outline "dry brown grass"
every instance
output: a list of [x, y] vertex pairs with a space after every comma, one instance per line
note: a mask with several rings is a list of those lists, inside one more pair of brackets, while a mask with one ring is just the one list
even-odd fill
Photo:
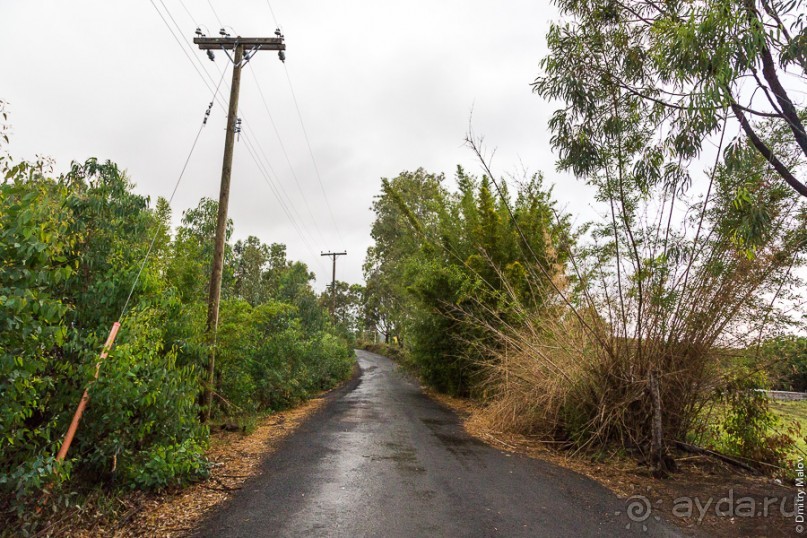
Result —
[[707, 510], [702, 518], [682, 518], [673, 515], [672, 509], [677, 499], [684, 497], [696, 497], [706, 503], [709, 498], [716, 500], [726, 496], [731, 489], [735, 498], [750, 497], [761, 505], [765, 499], [789, 497], [788, 506], [792, 508], [792, 498], [796, 489], [769, 478], [751, 475], [717, 460], [699, 456], [694, 456], [678, 460], [678, 471], [665, 481], [653, 478], [650, 469], [634, 460], [615, 453], [595, 459], [589, 455], [560, 449], [558, 445], [535, 436], [497, 430], [492, 423], [489, 410], [483, 405], [466, 399], [451, 397], [425, 388], [429, 396], [457, 413], [462, 419], [464, 428], [468, 434], [503, 452], [515, 453], [546, 461], [588, 477], [601, 484], [622, 499], [641, 494], [651, 500], [655, 511], [664, 515], [667, 520], [680, 527], [686, 534], [704, 532], [711, 536], [733, 538], [739, 536], [792, 536], [794, 524], [792, 518], [783, 517], [773, 509], [770, 517], [742, 518], [718, 517], [713, 510]]

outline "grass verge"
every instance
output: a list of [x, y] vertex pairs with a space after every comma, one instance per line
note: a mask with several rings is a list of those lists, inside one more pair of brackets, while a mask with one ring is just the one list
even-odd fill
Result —
[[807, 400], [801, 400], [799, 401], [775, 401], [771, 402], [771, 408], [779, 417], [781, 421], [781, 430], [786, 431], [792, 427], [802, 434], [795, 436], [796, 442], [794, 457], [803, 457], [807, 456], [807, 439], [804, 434], [807, 434]]

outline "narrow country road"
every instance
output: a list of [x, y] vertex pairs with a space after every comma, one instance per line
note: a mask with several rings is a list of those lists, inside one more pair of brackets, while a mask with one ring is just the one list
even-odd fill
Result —
[[338, 537], [451, 537], [520, 536], [573, 537], [596, 536], [676, 536], [671, 527], [650, 517], [644, 523], [630, 522], [625, 513], [625, 503], [592, 480], [542, 461], [504, 453], [467, 436], [455, 414], [432, 401], [387, 358], [358, 350], [361, 377], [331, 394], [325, 407], [294, 432], [264, 464], [261, 475], [246, 482], [244, 488], [203, 522], [198, 535], [209, 537], [319, 536]]

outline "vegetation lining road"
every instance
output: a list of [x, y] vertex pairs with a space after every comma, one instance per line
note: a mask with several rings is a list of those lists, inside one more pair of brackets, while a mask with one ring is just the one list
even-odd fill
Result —
[[[534, 436], [499, 431], [486, 419], [484, 409], [471, 400], [452, 397], [427, 389], [430, 397], [455, 411], [462, 418], [465, 431], [483, 442], [502, 451], [521, 454], [569, 469], [595, 480], [626, 501], [637, 495], [648, 498], [656, 515], [663, 514], [666, 520], [680, 527], [684, 532], [705, 534], [709, 536], [731, 538], [738, 536], [754, 536], [785, 537], [793, 535], [794, 520], [792, 516], [782, 515], [780, 508], [784, 503], [786, 515], [793, 510], [796, 491], [783, 480], [748, 472], [707, 456], [693, 456], [678, 460], [678, 472], [666, 480], [653, 479], [647, 467], [618, 452], [594, 455], [559, 451]], [[722, 515], [715, 510], [714, 503], [730, 495], [735, 499], [750, 498], [759, 506], [763, 506], [767, 498], [773, 507], [768, 517], [736, 517], [728, 514]], [[700, 513], [693, 511], [692, 517], [683, 517], [673, 509], [682, 499], [697, 499], [704, 506], [711, 501], [709, 508]]]
[[[224, 422], [248, 426], [254, 416], [291, 407], [348, 377], [354, 361], [349, 330], [335, 322], [311, 286], [313, 275], [303, 263], [287, 260], [284, 244], [266, 245], [253, 236], [227, 247], [224, 294], [217, 337], [218, 364], [212, 422], [202, 424], [200, 403], [208, 345], [203, 330], [216, 204], [207, 198], [183, 214], [182, 225], [172, 233], [169, 206], [160, 198], [153, 206], [148, 198], [134, 193], [132, 181], [113, 163], [94, 160], [74, 164], [69, 172], [53, 178], [44, 163], [11, 164], [7, 157], [0, 164], [7, 179], [0, 186], [0, 368], [0, 524], [7, 533], [34, 532], [46, 523], [41, 514], [61, 518], [101, 486], [113, 498], [121, 489], [166, 490], [204, 479], [212, 470], [205, 456], [211, 426]], [[67, 461], [57, 462], [54, 456], [81, 394], [88, 385], [90, 401]], [[135, 281], [135, 289], [114, 348], [102, 365], [100, 380], [91, 384], [103, 331], [117, 320]], [[152, 254], [138, 281], [134, 279], [154, 239]]]
[[[532, 437], [595, 459], [625, 455], [659, 479], [672, 477], [698, 448], [723, 452], [748, 467], [787, 479], [803, 432], [781, 431], [770, 403], [756, 388], [807, 389], [803, 270], [807, 248], [807, 104], [802, 86], [807, 72], [805, 1], [731, 0], [693, 2], [633, 0], [556, 0], [562, 18], [547, 33], [548, 52], [532, 85], [537, 95], [558, 105], [548, 125], [557, 162], [541, 165], [573, 175], [592, 195], [592, 220], [563, 211], [550, 184], [571, 178], [526, 172], [518, 178], [495, 173], [480, 138], [468, 133], [469, 152], [479, 159], [480, 174], [458, 167], [453, 178], [418, 168], [381, 181], [365, 268], [366, 287], [342, 283], [317, 296], [308, 266], [287, 259], [285, 246], [251, 237], [226, 247], [220, 324], [214, 342], [203, 334], [216, 203], [203, 198], [172, 231], [169, 203], [136, 194], [131, 180], [114, 163], [89, 159], [55, 175], [46, 161], [14, 162], [9, 155], [6, 106], [0, 101], [0, 389], [0, 511], [8, 530], [34, 533], [43, 523], [40, 513], [61, 512], [86, 490], [165, 490], [202, 480], [211, 470], [205, 456], [211, 423], [249, 424], [255, 414], [289, 408], [350, 374], [352, 340], [358, 335], [400, 345], [402, 359], [428, 386], [451, 395], [476, 398], [496, 431]], [[53, 457], [77, 402], [86, 388], [91, 402], [67, 462]], [[92, 379], [104, 332], [122, 317], [123, 326], [97, 383]], [[212, 350], [218, 358], [216, 376], [200, 375]], [[199, 401], [202, 393], [214, 395], [212, 404]], [[137, 277], [151, 245], [154, 254]]]

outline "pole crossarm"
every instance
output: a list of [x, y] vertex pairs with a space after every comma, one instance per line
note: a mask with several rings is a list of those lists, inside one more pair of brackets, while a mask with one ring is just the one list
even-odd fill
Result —
[[262, 38], [240, 37], [223, 37], [219, 38], [213, 37], [196, 37], [193, 41], [201, 50], [234, 50], [238, 45], [242, 46], [246, 49], [269, 50], [286, 50], [286, 46], [282, 37], [280, 38]]
[[321, 252], [321, 256], [328, 256], [332, 258], [333, 264], [332, 280], [331, 289], [331, 297], [330, 312], [332, 316], [335, 309], [336, 283], [336, 261], [338, 256], [343, 256], [347, 254], [345, 250], [342, 252]]

